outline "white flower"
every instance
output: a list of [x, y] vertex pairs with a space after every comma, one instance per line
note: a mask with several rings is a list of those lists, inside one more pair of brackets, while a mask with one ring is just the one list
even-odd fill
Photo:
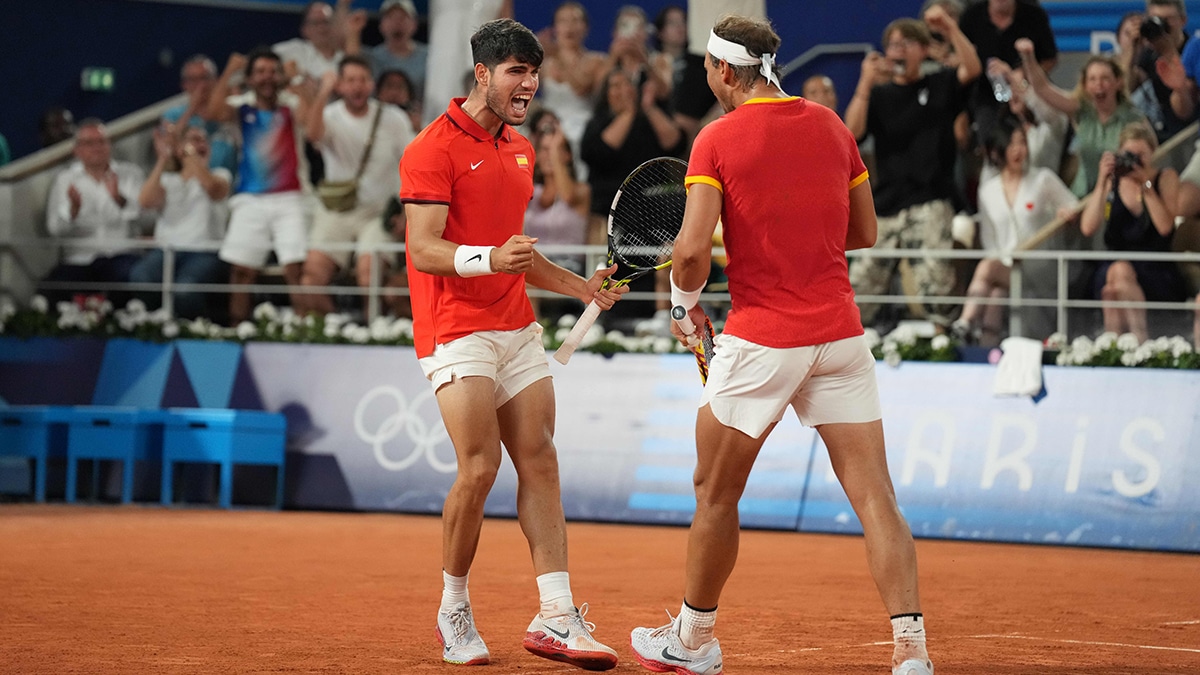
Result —
[[130, 313], [119, 311], [116, 314], [116, 318], [121, 329], [126, 332], [134, 332], [138, 325], [137, 318]]
[[57, 321], [57, 326], [62, 330], [68, 330], [74, 325], [75, 321], [73, 315], [63, 314], [59, 314]]
[[1093, 343], [1087, 336], [1077, 336], [1071, 343], [1070, 350], [1074, 352], [1090, 352], [1093, 348]]
[[212, 339], [221, 339], [225, 333], [222, 327], [214, 323], [207, 325], [206, 330], [208, 336]]
[[654, 338], [650, 349], [655, 353], [668, 353], [673, 352], [674, 346], [679, 343], [673, 338], [660, 336]]
[[1059, 332], [1055, 332], [1048, 337], [1045, 342], [1045, 347], [1051, 349], [1062, 349], [1067, 343], [1067, 336], [1063, 333]]
[[1064, 351], [1060, 351], [1056, 357], [1056, 364], [1059, 366], [1064, 366], [1071, 365], [1071, 360], [1069, 352]]
[[1175, 336], [1169, 340], [1169, 349], [1173, 357], [1177, 359], [1185, 355], [1193, 352], [1193, 347], [1187, 340], [1180, 336]]
[[886, 338], [882, 345], [882, 351], [885, 356], [896, 354], [898, 359], [899, 351], [899, 346], [896, 342], [892, 340], [890, 334], [887, 340]]
[[279, 313], [276, 307], [269, 302], [263, 302], [256, 306], [253, 311], [253, 319], [260, 321], [273, 321], [279, 318]]
[[113, 303], [107, 299], [103, 299], [99, 304], [98, 309], [101, 314], [106, 315], [113, 313]]
[[391, 328], [391, 335], [392, 339], [398, 339], [401, 337], [412, 339], [412, 320], [407, 318], [398, 318], [393, 321]]
[[352, 329], [348, 337], [351, 342], [358, 344], [367, 344], [371, 338], [371, 333], [369, 328], [365, 326], [359, 326], [351, 324]]
[[334, 324], [326, 324], [323, 329], [323, 333], [325, 337], [331, 339], [336, 338], [339, 334], [339, 329], [338, 325]]
[[935, 350], [939, 351], [948, 349], [951, 345], [949, 337], [944, 334], [940, 334], [933, 337], [931, 341], [931, 347]]
[[162, 324], [161, 328], [163, 337], [167, 339], [174, 339], [180, 334], [180, 326], [174, 321], [168, 320]]
[[30, 301], [30, 308], [41, 314], [46, 314], [49, 310], [49, 301], [43, 296], [39, 294], [33, 296]]
[[186, 325], [189, 332], [194, 335], [204, 335], [208, 333], [208, 320], [202, 317], [188, 322]]
[[78, 313], [80, 310], [73, 302], [60, 301], [56, 303], [55, 308], [56, 313], [60, 315]]
[[347, 340], [351, 340], [355, 332], [359, 327], [353, 323], [346, 323], [341, 328], [340, 333], [341, 337]]
[[5, 321], [16, 313], [17, 309], [15, 301], [10, 297], [4, 296], [6, 297], [0, 298], [0, 322]]
[[568, 313], [563, 315], [558, 319], [557, 326], [560, 327], [564, 327], [569, 328], [574, 326], [578, 319], [577, 317]]
[[560, 327], [555, 331], [554, 335], [554, 339], [556, 342], [561, 343], [566, 340], [569, 335], [571, 331], [571, 328], [565, 327]]
[[85, 309], [92, 310], [97, 310], [101, 307], [102, 300], [99, 296], [91, 295], [86, 297], [84, 304]]
[[919, 337], [918, 331], [915, 325], [907, 323], [901, 323], [887, 336], [886, 340], [890, 340], [906, 346], [910, 346], [915, 345]]
[[1126, 366], [1135, 366], [1140, 362], [1138, 359], [1138, 354], [1134, 352], [1126, 352], [1121, 355], [1121, 363]]
[[126, 306], [126, 310], [131, 314], [144, 314], [147, 312], [147, 308], [144, 302], [140, 299], [134, 298], [129, 301]]
[[1095, 349], [1098, 351], [1103, 351], [1115, 345], [1118, 339], [1118, 335], [1111, 331], [1102, 333], [1095, 341]]
[[333, 325], [339, 328], [344, 324], [348, 323], [350, 319], [348, 315], [340, 313], [330, 313], [325, 316], [325, 321], [326, 325]]
[[1121, 350], [1126, 352], [1136, 350], [1141, 344], [1137, 336], [1131, 333], [1124, 333], [1119, 336], [1116, 341], [1116, 346]]
[[370, 322], [369, 330], [371, 339], [377, 341], [386, 341], [390, 339], [391, 333], [391, 321], [385, 317], [376, 317]]
[[146, 317], [146, 321], [155, 325], [162, 325], [172, 318], [165, 308], [159, 308], [150, 313]]
[[885, 362], [890, 366], [894, 368], [899, 366], [902, 361], [901, 357], [898, 351], [886, 352], [886, 343], [885, 345]]
[[282, 328], [281, 335], [286, 339], [290, 339], [295, 335], [296, 329], [294, 325], [290, 323], [285, 323]]
[[243, 340], [247, 340], [257, 335], [257, 327], [253, 322], [247, 321], [240, 322], [236, 328], [236, 334], [239, 339]]
[[872, 328], [866, 328], [864, 331], [864, 337], [870, 350], [873, 350], [882, 344], [882, 338], [876, 329]]

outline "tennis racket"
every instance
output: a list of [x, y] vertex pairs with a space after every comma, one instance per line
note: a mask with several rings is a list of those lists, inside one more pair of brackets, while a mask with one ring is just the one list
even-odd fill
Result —
[[[697, 362], [702, 384], [706, 384], [711, 360], [714, 352], [714, 331], [711, 323], [706, 317], [697, 343], [691, 346]], [[681, 330], [688, 335], [696, 332], [696, 328], [685, 309], [680, 305], [675, 305], [671, 311], [671, 316], [679, 325]]]
[[[674, 240], [681, 228], [686, 204], [686, 189], [684, 183], [687, 163], [674, 157], [660, 157], [645, 162], [633, 170], [623, 182], [613, 199], [607, 224], [608, 246], [608, 265], [617, 264], [619, 269], [605, 281], [603, 288], [614, 288], [626, 285], [643, 276], [670, 267]], [[600, 307], [593, 299], [553, 357], [559, 362], [566, 364], [599, 315]]]

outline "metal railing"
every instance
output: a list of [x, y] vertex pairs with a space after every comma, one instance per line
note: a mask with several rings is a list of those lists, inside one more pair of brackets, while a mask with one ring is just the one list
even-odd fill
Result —
[[[1003, 305], [1009, 309], [1009, 335], [1027, 335], [1021, 308], [1053, 308], [1055, 312], [1055, 331], [1071, 336], [1070, 310], [1110, 307], [1141, 307], [1151, 311], [1192, 311], [1194, 302], [1154, 302], [1104, 301], [1069, 297], [1069, 266], [1071, 262], [1126, 260], [1200, 264], [1200, 252], [1152, 253], [1096, 251], [1013, 251], [1009, 296], [1004, 298], [974, 298], [961, 295], [879, 294], [860, 294], [855, 297], [860, 304], [944, 306], [955, 307], [971, 302], [987, 305]], [[130, 249], [160, 248], [164, 254], [163, 283], [105, 283], [41, 282], [40, 288], [58, 291], [123, 291], [160, 294], [162, 307], [173, 315], [174, 292], [222, 293], [237, 292], [268, 294], [281, 293], [365, 297], [367, 316], [380, 316], [385, 298], [408, 295], [408, 288], [385, 287], [379, 257], [372, 266], [368, 285], [282, 286], [277, 283], [234, 284], [226, 283], [176, 283], [173, 278], [176, 255], [183, 251], [216, 251], [220, 244], [182, 247], [164, 246], [144, 240], [128, 240], [118, 245]], [[909, 259], [962, 261], [995, 258], [995, 253], [977, 250], [868, 249], [848, 252], [848, 258]], [[1048, 297], [1029, 297], [1024, 295], [1027, 279], [1023, 264], [1031, 261], [1053, 261], [1055, 295]], [[589, 270], [606, 260], [607, 250], [601, 246], [548, 246], [538, 248], [549, 257], [582, 255]], [[60, 246], [60, 242], [44, 239], [11, 242], [0, 247], [19, 260], [24, 250]], [[669, 295], [652, 291], [630, 291], [623, 300], [647, 302], [666, 299]], [[404, 254], [404, 243], [389, 243], [371, 247], [371, 255]], [[730, 300], [729, 293], [705, 291], [701, 297], [702, 302], [727, 306]], [[357, 244], [321, 244], [324, 251], [359, 251]], [[559, 298], [556, 293], [530, 288], [530, 296], [538, 298]], [[714, 249], [714, 255], [724, 255], [724, 249]]]

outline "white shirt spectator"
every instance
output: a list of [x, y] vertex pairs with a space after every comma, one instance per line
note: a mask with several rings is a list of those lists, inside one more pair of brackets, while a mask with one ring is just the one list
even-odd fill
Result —
[[[138, 197], [146, 175], [141, 168], [131, 163], [114, 160], [110, 162], [110, 171], [117, 175], [118, 191], [125, 201], [123, 208], [113, 199], [104, 180], [96, 180], [84, 168], [80, 161], [76, 161], [56, 176], [51, 189], [47, 211], [47, 230], [51, 236], [88, 244], [75, 246], [64, 242], [62, 262], [71, 265], [87, 265], [100, 256], [110, 256], [135, 250], [120, 241], [130, 239], [134, 234], [132, 225], [140, 216]], [[68, 190], [72, 185], [79, 192], [81, 205], [77, 216], [72, 220]]]
[[1055, 218], [1060, 208], [1072, 206], [1078, 201], [1054, 171], [1039, 167], [1029, 169], [1022, 178], [1012, 205], [1010, 206], [1005, 195], [1001, 175], [997, 174], [982, 183], [978, 190], [978, 212], [980, 223], [980, 239], [983, 250], [1012, 267], [1011, 253], [1021, 243], [1037, 232], [1041, 227]]
[[[162, 173], [160, 182], [165, 193], [164, 207], [155, 227], [155, 240], [161, 243], [179, 246], [220, 242], [224, 237], [227, 212], [209, 197], [200, 181], [194, 178], [185, 181], [179, 172]], [[212, 175], [228, 183], [232, 182], [232, 175], [227, 169], [219, 167], [211, 170]]]
[[298, 73], [319, 80], [325, 72], [336, 71], [338, 63], [344, 56], [343, 51], [338, 50], [331, 58], [327, 58], [317, 50], [311, 42], [302, 38], [293, 38], [273, 45], [272, 50], [279, 56], [283, 63], [290, 61], [295, 62]]
[[415, 136], [411, 121], [398, 107], [373, 100], [369, 101], [367, 115], [357, 118], [348, 111], [344, 102], [340, 100], [327, 105], [323, 112], [325, 131], [319, 146], [324, 160], [326, 180], [336, 182], [352, 180], [362, 160], [376, 112], [383, 105], [381, 115], [372, 150], [358, 187], [359, 205], [375, 207], [382, 211], [389, 198], [398, 194], [400, 185], [398, 165], [404, 149]]

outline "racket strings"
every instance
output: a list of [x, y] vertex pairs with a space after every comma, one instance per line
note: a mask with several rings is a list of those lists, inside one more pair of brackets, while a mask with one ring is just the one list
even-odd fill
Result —
[[628, 266], [634, 268], [654, 268], [669, 262], [675, 239], [682, 223], [686, 202], [686, 190], [683, 179], [686, 173], [686, 164], [678, 161], [648, 163], [628, 178], [611, 212], [610, 245], [613, 253]]

